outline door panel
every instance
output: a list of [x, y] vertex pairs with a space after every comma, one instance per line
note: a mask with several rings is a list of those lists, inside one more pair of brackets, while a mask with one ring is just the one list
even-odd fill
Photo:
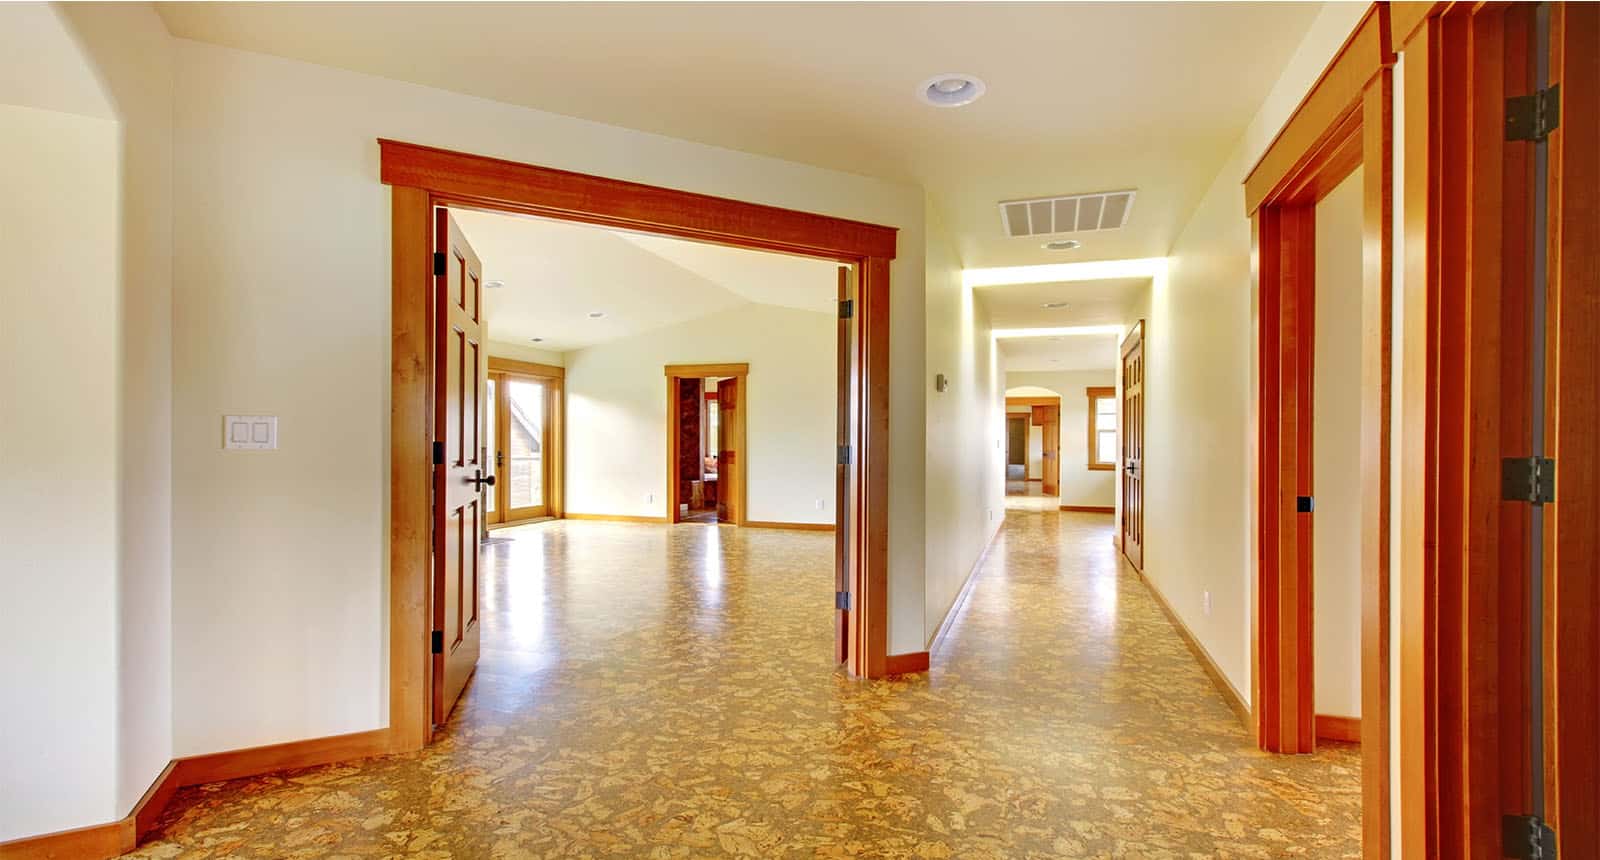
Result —
[[742, 401], [744, 377], [734, 377], [718, 381], [718, 493], [717, 506], [719, 522], [738, 524], [743, 522], [744, 487], [745, 475], [743, 459], [743, 426], [745, 409]]
[[484, 476], [492, 480], [492, 470], [483, 459], [486, 451], [487, 358], [481, 309], [481, 263], [446, 210], [438, 209], [436, 217], [436, 248], [445, 255], [444, 275], [436, 276], [434, 330], [435, 429], [437, 449], [443, 452], [435, 464], [434, 511], [433, 648], [432, 720], [442, 725], [463, 690], [476, 665], [479, 649], [479, 535], [485, 524]]
[[[842, 663], [849, 659], [850, 625], [850, 611], [840, 607], [839, 595], [851, 598], [851, 562], [849, 530], [853, 524], [850, 517], [852, 493], [851, 468], [844, 457], [836, 457], [836, 524], [835, 543], [836, 605], [836, 661]], [[854, 399], [852, 390], [854, 342], [854, 318], [841, 313], [838, 318], [836, 372], [837, 376], [836, 441], [839, 451], [852, 445], [852, 406]], [[838, 298], [841, 308], [853, 298], [854, 287], [852, 269], [846, 265], [838, 268]]]
[[1059, 406], [1034, 406], [1033, 410], [1033, 421], [1041, 427], [1042, 435], [1042, 482], [1041, 491], [1044, 496], [1058, 495], [1060, 491], [1059, 485], [1060, 469], [1059, 446], [1060, 435]]
[[1123, 502], [1121, 528], [1123, 553], [1134, 567], [1143, 570], [1143, 496], [1142, 491], [1144, 430], [1143, 395], [1143, 323], [1142, 319], [1132, 330], [1122, 344], [1121, 353], [1123, 432], [1122, 457], [1122, 496]]

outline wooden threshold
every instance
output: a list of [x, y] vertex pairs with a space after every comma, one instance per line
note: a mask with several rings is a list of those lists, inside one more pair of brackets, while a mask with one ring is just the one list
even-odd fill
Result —
[[815, 531], [832, 532], [836, 530], [836, 525], [832, 523], [811, 523], [768, 521], [747, 521], [741, 524], [747, 528], [777, 529], [788, 530]]

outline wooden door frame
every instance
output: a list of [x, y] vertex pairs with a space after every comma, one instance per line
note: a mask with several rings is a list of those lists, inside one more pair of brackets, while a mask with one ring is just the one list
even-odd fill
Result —
[[[722, 364], [664, 365], [667, 390], [667, 474], [665, 498], [667, 503], [667, 523], [682, 523], [679, 511], [681, 502], [679, 488], [681, 474], [678, 448], [681, 419], [677, 407], [679, 382], [684, 379], [737, 378], [740, 403], [736, 405], [736, 410], [748, 403], [748, 363], [726, 363]], [[738, 475], [739, 498], [733, 501], [732, 525], [743, 525], [748, 519], [747, 451], [746, 422], [740, 419], [732, 429], [735, 434], [737, 456], [732, 468]], [[725, 485], [721, 483], [722, 467], [719, 463], [719, 499]], [[704, 404], [706, 400], [703, 391], [699, 401]]]
[[1252, 274], [1259, 294], [1257, 448], [1253, 464], [1258, 540], [1253, 557], [1256, 575], [1252, 619], [1252, 727], [1263, 750], [1310, 753], [1316, 746], [1312, 625], [1312, 588], [1309, 540], [1300, 539], [1296, 496], [1311, 496], [1312, 441], [1309, 418], [1311, 401], [1316, 201], [1359, 168], [1363, 169], [1363, 220], [1361, 453], [1362, 593], [1361, 650], [1363, 793], [1363, 857], [1389, 857], [1389, 702], [1390, 386], [1392, 239], [1392, 67], [1395, 61], [1388, 3], [1371, 7], [1245, 179], [1245, 214], [1252, 219]]
[[[541, 441], [545, 448], [542, 459], [547, 517], [564, 518], [565, 456], [565, 371], [563, 367], [490, 355], [487, 360], [489, 373], [503, 378], [512, 376], [535, 379], [545, 386], [545, 439]], [[519, 520], [508, 520], [503, 517], [510, 511], [509, 505], [501, 507], [502, 502], [509, 498], [509, 486], [496, 486], [496, 514], [502, 518], [491, 526], [497, 528], [527, 522], [527, 518]], [[500, 412], [500, 405], [496, 404], [496, 417], [502, 423], [508, 422], [508, 416]], [[497, 451], [501, 441], [496, 428]], [[497, 385], [497, 395], [504, 396]]]
[[[1558, 856], [1591, 856], [1600, 840], [1600, 803], [1595, 782], [1597, 673], [1596, 509], [1595, 350], [1597, 273], [1592, 261], [1600, 220], [1600, 125], [1594, 109], [1600, 85], [1595, 49], [1600, 13], [1586, 4], [1552, 3], [1550, 77], [1561, 86], [1562, 122], [1549, 136], [1548, 329], [1543, 343], [1530, 339], [1522, 303], [1540, 286], [1527, 282], [1531, 254], [1531, 144], [1505, 141], [1505, 99], [1529, 92], [1530, 7], [1511, 4], [1397, 3], [1393, 31], [1404, 56], [1404, 327], [1401, 486], [1400, 638], [1401, 848], [1409, 856], [1501, 856], [1501, 815], [1528, 813], [1529, 712], [1527, 622], [1529, 541], [1544, 547], [1546, 688], [1544, 692], [1547, 817], [1555, 827]], [[1542, 349], [1547, 357], [1545, 448], [1560, 473], [1541, 536], [1516, 525], [1523, 503], [1503, 501], [1499, 460], [1528, 454], [1526, 381], [1509, 374]]]
[[[1028, 422], [1027, 427], [1040, 426], [1044, 424], [1034, 425], [1034, 406], [1056, 407], [1058, 442], [1057, 446], [1059, 463], [1059, 439], [1060, 425], [1059, 421], [1061, 398], [1058, 394], [1050, 396], [1005, 396], [1005, 407], [1024, 406], [1030, 410], [1026, 414]], [[1024, 445], [1024, 466], [1025, 472], [1024, 483], [1043, 480], [1043, 476], [1035, 478], [1031, 470], [1031, 462], [1027, 450], [1028, 441], [1025, 434]], [[1058, 494], [1060, 476], [1058, 467]], [[1005, 412], [1008, 418], [1013, 413]]]
[[380, 180], [391, 188], [391, 380], [389, 560], [389, 744], [392, 751], [419, 750], [432, 738], [428, 717], [429, 576], [432, 495], [428, 469], [432, 437], [430, 297], [433, 247], [431, 211], [439, 205], [565, 220], [745, 248], [821, 258], [854, 265], [858, 273], [858, 368], [853, 386], [860, 444], [854, 463], [859, 491], [852, 500], [851, 560], [858, 618], [848, 667], [856, 676], [884, 676], [887, 639], [890, 264], [897, 252], [896, 228], [394, 141], [380, 138]]

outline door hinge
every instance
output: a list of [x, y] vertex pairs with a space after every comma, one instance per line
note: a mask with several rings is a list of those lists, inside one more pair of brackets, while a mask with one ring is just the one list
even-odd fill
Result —
[[434, 441], [432, 444], [432, 465], [443, 465], [445, 449], [443, 441]]
[[1296, 509], [1297, 513], [1310, 513], [1314, 512], [1314, 497], [1306, 495], [1296, 496]]
[[442, 654], [444, 650], [444, 634], [442, 630], [433, 630], [431, 633], [431, 654]]
[[849, 465], [852, 461], [852, 451], [851, 446], [846, 445], [838, 446], [837, 453], [837, 463], [840, 465]]
[[1502, 499], [1509, 501], [1520, 501], [1538, 505], [1554, 502], [1555, 467], [1553, 459], [1538, 457], [1506, 458], [1502, 461]]
[[849, 319], [853, 318], [853, 309], [854, 305], [853, 300], [840, 300], [838, 312], [840, 319]]
[[851, 611], [851, 596], [849, 591], [837, 591], [835, 595], [835, 601], [836, 609], [846, 611]]
[[1560, 92], [1559, 83], [1546, 88], [1526, 95], [1511, 97], [1506, 100], [1506, 141], [1542, 141], [1560, 125]]
[[435, 252], [433, 256], [433, 274], [437, 277], [441, 277], [447, 274], [447, 259], [444, 252]]
[[1508, 815], [1503, 817], [1503, 851], [1505, 856], [1522, 860], [1556, 860], [1555, 833], [1549, 825], [1536, 815]]

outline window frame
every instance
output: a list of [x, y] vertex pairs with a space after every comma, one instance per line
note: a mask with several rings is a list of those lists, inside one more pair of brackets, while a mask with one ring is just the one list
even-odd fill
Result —
[[1116, 418], [1116, 426], [1112, 429], [1113, 433], [1120, 434], [1120, 408], [1116, 401], [1117, 396], [1115, 386], [1094, 386], [1086, 388], [1087, 405], [1086, 438], [1087, 469], [1091, 471], [1114, 471], [1119, 467], [1118, 459], [1103, 461], [1097, 458], [1097, 444], [1099, 430], [1096, 425], [1098, 400], [1109, 398], [1113, 401], [1114, 408], [1112, 413]]

